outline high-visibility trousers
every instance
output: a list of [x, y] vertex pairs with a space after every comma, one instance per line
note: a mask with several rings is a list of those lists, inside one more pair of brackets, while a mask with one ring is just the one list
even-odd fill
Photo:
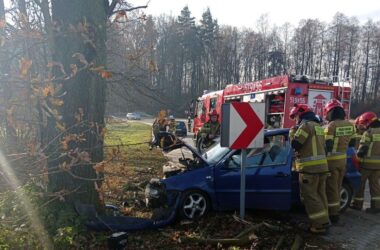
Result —
[[340, 193], [343, 181], [344, 176], [346, 171], [346, 159], [341, 159], [337, 160], [328, 160], [328, 164], [330, 173], [327, 179], [326, 186], [326, 190], [328, 205], [329, 215], [332, 216], [337, 215], [339, 214], [340, 206]]
[[369, 185], [371, 198], [371, 207], [374, 208], [380, 208], [380, 183], [379, 185], [380, 177], [380, 170], [376, 170], [362, 169], [361, 172], [361, 184], [360, 188], [355, 195], [353, 204], [355, 207], [362, 208], [364, 200], [364, 195], [366, 182], [367, 180], [369, 181]]
[[301, 199], [303, 202], [307, 213], [313, 227], [319, 228], [323, 228], [328, 227], [330, 223], [329, 220], [327, 203], [326, 190], [326, 185], [327, 173], [313, 174], [299, 173], [299, 182]]

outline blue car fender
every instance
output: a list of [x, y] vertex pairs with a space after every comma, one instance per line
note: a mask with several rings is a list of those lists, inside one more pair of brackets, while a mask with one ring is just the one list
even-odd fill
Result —
[[[183, 193], [189, 190], [198, 190], [202, 191], [208, 195], [210, 199], [210, 201], [214, 201], [215, 199], [213, 177], [213, 167], [207, 166], [200, 168], [189, 171], [184, 172], [167, 178], [161, 181], [166, 185], [167, 192], [178, 191]], [[214, 208], [214, 204], [213, 205]]]

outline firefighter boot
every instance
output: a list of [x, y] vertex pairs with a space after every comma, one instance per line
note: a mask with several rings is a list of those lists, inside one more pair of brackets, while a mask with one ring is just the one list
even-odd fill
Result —
[[366, 183], [372, 171], [363, 169], [361, 171], [361, 182], [359, 190], [357, 191], [353, 200], [353, 202], [350, 206], [350, 208], [356, 210], [361, 211], [363, 207], [364, 199], [364, 195], [365, 191]]
[[325, 235], [328, 233], [329, 228], [329, 224], [323, 225], [311, 225], [308, 223], [303, 222], [297, 225], [298, 229], [302, 230], [302, 231], [314, 234]]
[[313, 234], [323, 235], [327, 235], [328, 233], [328, 228], [323, 228], [311, 226], [309, 229], [309, 232]]

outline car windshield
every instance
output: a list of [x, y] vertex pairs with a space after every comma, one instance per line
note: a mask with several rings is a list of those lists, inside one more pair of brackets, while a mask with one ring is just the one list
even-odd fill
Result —
[[230, 150], [228, 147], [221, 147], [220, 143], [218, 142], [213, 145], [202, 155], [205, 160], [206, 158], [207, 163], [211, 165], [214, 164], [215, 164], [221, 160]]

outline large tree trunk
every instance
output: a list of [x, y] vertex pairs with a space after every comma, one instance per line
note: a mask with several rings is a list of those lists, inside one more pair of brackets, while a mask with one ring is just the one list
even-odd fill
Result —
[[[105, 66], [106, 60], [106, 50], [105, 46], [106, 36], [106, 27], [108, 6], [106, 0], [52, 0], [52, 17], [55, 24], [54, 49], [52, 55], [55, 62], [62, 63], [66, 72], [70, 74], [72, 65], [76, 64], [79, 69], [85, 65], [77, 59], [83, 55], [87, 61], [95, 66]], [[63, 98], [64, 103], [59, 112], [67, 132], [62, 135], [75, 134], [84, 136], [85, 141], [71, 141], [63, 151], [76, 158], [76, 148], [80, 152], [86, 151], [90, 154], [91, 162], [99, 162], [103, 160], [103, 142], [98, 133], [104, 126], [105, 98], [105, 80], [96, 72], [88, 68], [79, 72], [68, 79], [55, 82], [63, 84], [63, 89], [62, 93], [66, 93]], [[57, 175], [50, 175], [50, 187], [52, 191], [67, 190], [77, 190], [66, 200], [70, 202], [79, 201], [85, 203], [98, 204], [98, 195], [95, 189], [96, 180], [98, 177], [91, 163], [74, 165], [69, 170]], [[53, 160], [57, 157], [51, 157], [49, 164], [50, 169], [62, 164], [62, 160]], [[52, 134], [56, 135], [55, 129], [56, 121], [50, 121], [50, 139]], [[57, 68], [54, 72], [56, 79], [62, 78], [61, 70]], [[62, 159], [70, 162], [70, 156]], [[80, 54], [73, 57], [76, 52]]]

